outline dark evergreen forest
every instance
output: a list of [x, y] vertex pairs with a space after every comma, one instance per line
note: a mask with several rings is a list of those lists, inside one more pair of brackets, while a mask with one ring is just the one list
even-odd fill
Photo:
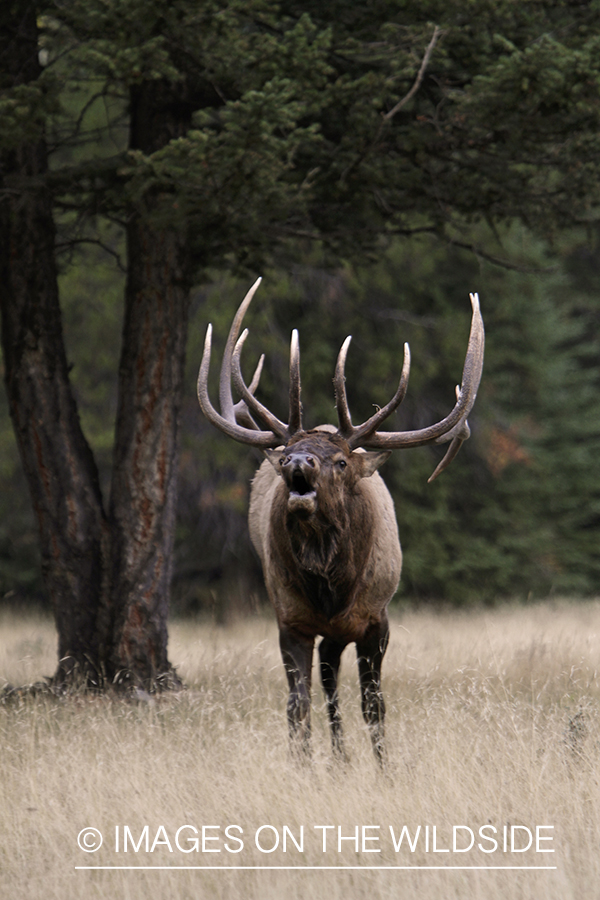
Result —
[[[332, 380], [336, 354], [346, 333], [354, 335], [348, 366], [349, 391], [357, 419], [390, 398], [401, 367], [403, 340], [410, 342], [413, 361], [409, 394], [396, 418], [399, 428], [428, 422], [452, 404], [452, 386], [460, 375], [469, 319], [468, 290], [479, 290], [487, 329], [485, 374], [471, 420], [472, 436], [450, 468], [431, 486], [426, 481], [442, 451], [426, 447], [394, 453], [382, 471], [395, 499], [405, 557], [400, 600], [462, 604], [567, 595], [594, 595], [600, 588], [600, 253], [588, 234], [566, 233], [553, 251], [518, 224], [504, 234], [501, 247], [489, 233], [485, 246], [519, 268], [503, 268], [479, 256], [432, 239], [397, 242], [372, 266], [320, 267], [318, 251], [282, 270], [268, 270], [248, 318], [251, 330], [248, 370], [260, 351], [268, 353], [261, 394], [275, 410], [286, 410], [288, 335], [294, 326], [300, 330], [304, 404], [308, 422], [335, 421]], [[226, 439], [204, 421], [194, 394], [206, 323], [215, 322], [222, 347], [233, 310], [247, 287], [247, 280], [213, 274], [210, 284], [194, 287], [183, 418], [173, 596], [174, 611], [203, 611], [223, 617], [261, 602], [261, 576], [248, 539], [246, 519], [249, 485], [260, 454]], [[116, 379], [121, 331], [123, 275], [104, 249], [84, 247], [61, 279], [67, 347], [82, 423], [99, 462], [103, 483], [109, 484], [116, 405]], [[44, 603], [36, 528], [5, 402], [2, 396], [0, 521], [1, 589], [6, 600]]]

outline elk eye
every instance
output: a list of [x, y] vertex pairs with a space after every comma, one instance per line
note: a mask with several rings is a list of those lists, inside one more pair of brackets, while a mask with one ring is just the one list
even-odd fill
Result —
[[337, 465], [338, 465], [341, 470], [345, 469], [347, 465], [347, 462], [344, 460], [342, 459], [338, 461]]

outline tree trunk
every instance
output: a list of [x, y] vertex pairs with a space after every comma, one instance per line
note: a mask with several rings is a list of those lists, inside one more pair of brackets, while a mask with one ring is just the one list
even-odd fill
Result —
[[189, 292], [182, 282], [181, 242], [175, 233], [158, 232], [138, 218], [128, 228], [129, 269], [126, 292], [126, 309], [119, 379], [119, 397], [110, 510], [111, 534], [111, 606], [114, 611], [112, 666], [121, 678], [145, 685], [163, 677], [174, 678], [167, 656], [167, 627], [175, 517], [180, 409], [183, 384]]
[[[0, 155], [0, 259], [2, 334], [6, 384], [15, 431], [40, 530], [44, 582], [52, 603], [59, 637], [59, 662], [55, 682], [81, 681], [96, 685], [115, 683], [152, 689], [180, 684], [167, 658], [167, 620], [173, 548], [180, 414], [187, 330], [189, 286], [185, 235], [152, 224], [152, 215], [162, 198], [148, 196], [131, 215], [127, 231], [129, 261], [110, 510], [105, 516], [95, 461], [81, 429], [68, 373], [60, 313], [55, 256], [52, 199], [46, 187], [47, 153], [43, 138]], [[159, 82], [141, 86], [132, 93], [131, 146], [150, 153], [187, 128], [188, 118], [174, 88]], [[26, 0], [0, 12], [0, 75], [7, 87], [35, 81], [39, 76], [35, 3]]]
[[[186, 235], [174, 229], [155, 227], [152, 218], [159, 204], [173, 202], [171, 198], [147, 196], [144, 209], [135, 209], [127, 228], [128, 272], [122, 350], [119, 374], [119, 392], [110, 511], [111, 531], [111, 605], [114, 611], [112, 663], [119, 678], [147, 685], [160, 678], [167, 683], [178, 683], [167, 657], [167, 620], [171, 578], [179, 449], [180, 408], [183, 388], [189, 300], [188, 257]], [[132, 91], [130, 147], [150, 153], [186, 131], [190, 121], [176, 89], [162, 82], [150, 82]]]
[[[96, 466], [82, 432], [70, 384], [63, 337], [54, 252], [54, 229], [51, 198], [43, 183], [47, 168], [47, 151], [42, 138], [1, 154], [0, 260], [2, 335], [5, 381], [13, 424], [39, 527], [44, 581], [54, 610], [59, 635], [57, 680], [74, 677], [97, 682], [101, 676], [104, 633], [106, 529]], [[4, 79], [10, 86], [33, 81], [39, 76], [35, 4], [23, 2], [3, 11], [0, 23], [0, 57]]]

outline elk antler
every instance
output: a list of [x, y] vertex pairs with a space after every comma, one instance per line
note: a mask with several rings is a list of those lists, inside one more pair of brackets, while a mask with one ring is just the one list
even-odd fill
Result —
[[[203, 357], [198, 378], [198, 397], [201, 408], [209, 421], [226, 434], [241, 442], [265, 449], [287, 443], [293, 435], [302, 430], [302, 420], [299, 342], [297, 330], [292, 332], [290, 357], [289, 424], [282, 423], [255, 396], [264, 357], [260, 359], [250, 385], [246, 385], [241, 372], [240, 356], [248, 333], [247, 328], [239, 335], [244, 315], [260, 282], [260, 277], [246, 295], [235, 316], [227, 339], [220, 375], [220, 415], [213, 407], [208, 394], [207, 382], [210, 364], [212, 328], [208, 326]], [[404, 361], [398, 389], [391, 400], [360, 426], [352, 425], [345, 387], [345, 364], [351, 337], [345, 340], [339, 354], [335, 370], [334, 385], [339, 423], [338, 433], [347, 440], [351, 449], [398, 449], [436, 442], [451, 442], [449, 449], [429, 480], [433, 480], [454, 458], [470, 433], [467, 418], [474, 404], [482, 372], [484, 349], [484, 330], [477, 294], [470, 294], [472, 309], [472, 321], [461, 386], [456, 388], [457, 401], [452, 411], [438, 423], [416, 431], [396, 432], [379, 432], [378, 428], [402, 402], [407, 390], [410, 366], [409, 344], [404, 344]], [[236, 404], [232, 402], [231, 379], [242, 399]], [[270, 430], [260, 430], [252, 417], [252, 413]]]
[[[197, 393], [200, 406], [207, 419], [220, 430], [234, 439], [254, 446], [266, 448], [275, 446], [279, 442], [279, 436], [271, 431], [260, 431], [252, 420], [246, 408], [233, 403], [230, 377], [232, 356], [244, 315], [261, 281], [260, 277], [249, 290], [241, 304], [232, 323], [228, 337], [221, 367], [219, 394], [221, 414], [216, 411], [211, 402], [208, 391], [208, 379], [211, 355], [212, 333], [212, 325], [208, 325], [205, 341], [204, 350], [197, 383]], [[256, 389], [262, 368], [263, 357], [261, 357], [248, 391], [250, 392]], [[249, 427], [239, 423], [238, 418], [242, 419]]]
[[[291, 436], [302, 429], [300, 394], [301, 389], [298, 332], [293, 331], [290, 352], [290, 425], [285, 425], [254, 397], [262, 369], [264, 355], [260, 359], [249, 387], [245, 384], [241, 375], [239, 358], [243, 344], [248, 334], [247, 328], [238, 339], [244, 315], [262, 279], [258, 278], [246, 295], [235, 316], [228, 335], [220, 372], [219, 395], [221, 414], [216, 411], [211, 402], [208, 391], [208, 378], [211, 354], [212, 326], [208, 325], [203, 356], [198, 377], [197, 392], [200, 406], [207, 419], [221, 431], [238, 441], [264, 449], [287, 443]], [[251, 417], [248, 407], [269, 427], [268, 431], [260, 430]], [[231, 388], [232, 375], [242, 400], [234, 406]]]
[[415, 431], [397, 432], [380, 432], [376, 429], [400, 404], [406, 392], [410, 362], [408, 344], [404, 349], [404, 364], [398, 389], [391, 401], [360, 426], [352, 426], [345, 388], [344, 366], [350, 339], [347, 338], [339, 354], [334, 381], [340, 433], [346, 438], [351, 448], [382, 449], [390, 450], [418, 446], [433, 442], [441, 443], [451, 441], [449, 450], [428, 481], [434, 480], [451, 462], [470, 433], [467, 418], [474, 404], [482, 373], [485, 339], [483, 322], [480, 311], [478, 294], [471, 293], [470, 297], [472, 308], [472, 320], [461, 385], [456, 388], [457, 401], [452, 411], [442, 420], [433, 425]]

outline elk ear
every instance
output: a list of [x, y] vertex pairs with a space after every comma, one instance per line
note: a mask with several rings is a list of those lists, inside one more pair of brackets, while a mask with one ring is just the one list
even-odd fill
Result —
[[361, 477], [369, 477], [374, 474], [381, 465], [388, 459], [391, 454], [391, 451], [366, 451], [356, 455], [361, 461]]
[[264, 452], [266, 457], [269, 461], [277, 473], [277, 474], [281, 475], [281, 470], [280, 461], [282, 458], [283, 454], [280, 450], [266, 449]]

